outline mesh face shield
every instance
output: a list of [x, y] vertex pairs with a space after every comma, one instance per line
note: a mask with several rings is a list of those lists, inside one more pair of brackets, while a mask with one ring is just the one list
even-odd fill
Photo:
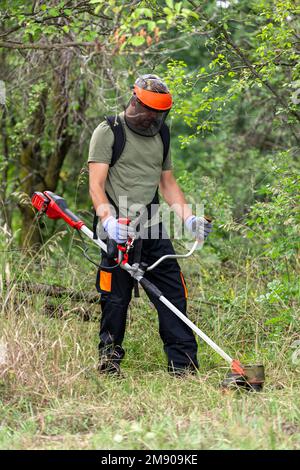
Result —
[[131, 106], [131, 113], [125, 113], [125, 119], [126, 123], [131, 130], [139, 135], [151, 137], [156, 135], [160, 130], [170, 110], [164, 111], [159, 111], [148, 107], [144, 105], [136, 98], [134, 101], [134, 106]]
[[157, 76], [151, 75], [145, 75], [137, 80], [134, 86], [134, 95], [126, 109], [125, 116], [126, 123], [131, 130], [140, 135], [152, 137], [156, 135], [160, 130], [172, 106], [172, 98], [167, 87]]

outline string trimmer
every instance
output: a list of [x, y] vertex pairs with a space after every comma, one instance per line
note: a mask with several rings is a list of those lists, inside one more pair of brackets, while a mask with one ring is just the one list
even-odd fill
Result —
[[[191, 250], [185, 255], [172, 254], [163, 256], [150, 266], [147, 266], [142, 263], [130, 265], [128, 262], [128, 252], [132, 245], [132, 241], [130, 238], [126, 243], [117, 245], [117, 262], [121, 268], [126, 270], [144, 289], [148, 293], [157, 298], [185, 323], [218, 354], [230, 365], [232, 371], [223, 382], [223, 387], [238, 386], [251, 390], [261, 390], [264, 382], [264, 369], [262, 365], [248, 366], [242, 365], [237, 359], [233, 359], [167, 299], [157, 287], [144, 277], [145, 272], [153, 269], [167, 258], [186, 258], [192, 255], [197, 247], [199, 242], [195, 241]], [[83, 221], [68, 209], [66, 201], [61, 197], [49, 191], [42, 192], [35, 192], [32, 197], [32, 205], [41, 213], [45, 213], [49, 219], [63, 219], [67, 224], [85, 235], [103, 250], [107, 253], [107, 246], [102, 240], [93, 238], [93, 232], [85, 225]], [[129, 223], [128, 219], [122, 219], [122, 223]]]

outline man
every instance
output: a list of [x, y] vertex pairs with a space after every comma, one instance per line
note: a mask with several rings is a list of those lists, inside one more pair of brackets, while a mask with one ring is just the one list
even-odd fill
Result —
[[[118, 117], [120, 123], [115, 123], [123, 133], [124, 140], [118, 160], [111, 166], [116, 144], [115, 128], [108, 121], [103, 121], [95, 130], [92, 136], [89, 153], [89, 171], [90, 193], [97, 216], [109, 238], [123, 244], [129, 235], [132, 235], [132, 227], [118, 221], [118, 215], [126, 216], [121, 202], [126, 195], [126, 203], [129, 208], [138, 203], [150, 208], [151, 204], [158, 203], [158, 186], [165, 201], [173, 207], [190, 232], [197, 238], [203, 240], [211, 230], [211, 224], [204, 219], [194, 216], [186, 200], [173, 175], [170, 152], [168, 148], [168, 131], [165, 120], [172, 106], [172, 98], [166, 85], [157, 75], [146, 74], [136, 80], [132, 96], [127, 107]], [[126, 271], [119, 267], [113, 267], [114, 262], [108, 259], [105, 253], [102, 253], [101, 267], [97, 276], [97, 288], [101, 295], [102, 315], [100, 329], [100, 342], [99, 347], [100, 357], [99, 372], [120, 372], [120, 364], [125, 353], [122, 346], [125, 330], [127, 309], [130, 302], [134, 281]], [[164, 305], [149, 295], [150, 299], [157, 309], [159, 318], [159, 331], [168, 360], [168, 372], [180, 375], [197, 370], [197, 345], [192, 331]], [[179, 265], [175, 259], [169, 259], [145, 274], [180, 311], [186, 314], [186, 287]], [[141, 261], [151, 264], [163, 255], [175, 252], [161, 222], [157, 224], [159, 237], [142, 237]], [[117, 211], [117, 217], [113, 209]]]

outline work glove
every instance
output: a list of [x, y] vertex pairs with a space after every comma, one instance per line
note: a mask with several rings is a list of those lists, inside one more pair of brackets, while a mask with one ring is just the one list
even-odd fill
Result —
[[190, 231], [197, 240], [205, 240], [208, 236], [209, 234], [212, 230], [212, 224], [204, 217], [196, 217], [195, 215], [191, 215], [185, 220], [185, 224], [186, 228]]
[[107, 233], [109, 237], [117, 242], [117, 243], [121, 244], [126, 242], [128, 238], [134, 238], [135, 234], [134, 228], [131, 224], [127, 225], [124, 223], [120, 223], [119, 220], [112, 216], [110, 216], [102, 222], [103, 228]]

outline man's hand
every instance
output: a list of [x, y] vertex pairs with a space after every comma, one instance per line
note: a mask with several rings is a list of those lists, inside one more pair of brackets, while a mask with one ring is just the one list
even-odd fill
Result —
[[128, 238], [134, 238], [135, 234], [135, 231], [132, 225], [127, 225], [118, 221], [115, 217], [111, 216], [107, 218], [102, 222], [102, 224], [104, 229], [108, 234], [110, 238], [115, 240], [116, 242], [121, 244], [126, 242]]
[[205, 240], [208, 236], [209, 234], [212, 230], [212, 224], [204, 217], [197, 217], [194, 215], [190, 215], [185, 221], [185, 225], [187, 228], [193, 235], [197, 240]]

